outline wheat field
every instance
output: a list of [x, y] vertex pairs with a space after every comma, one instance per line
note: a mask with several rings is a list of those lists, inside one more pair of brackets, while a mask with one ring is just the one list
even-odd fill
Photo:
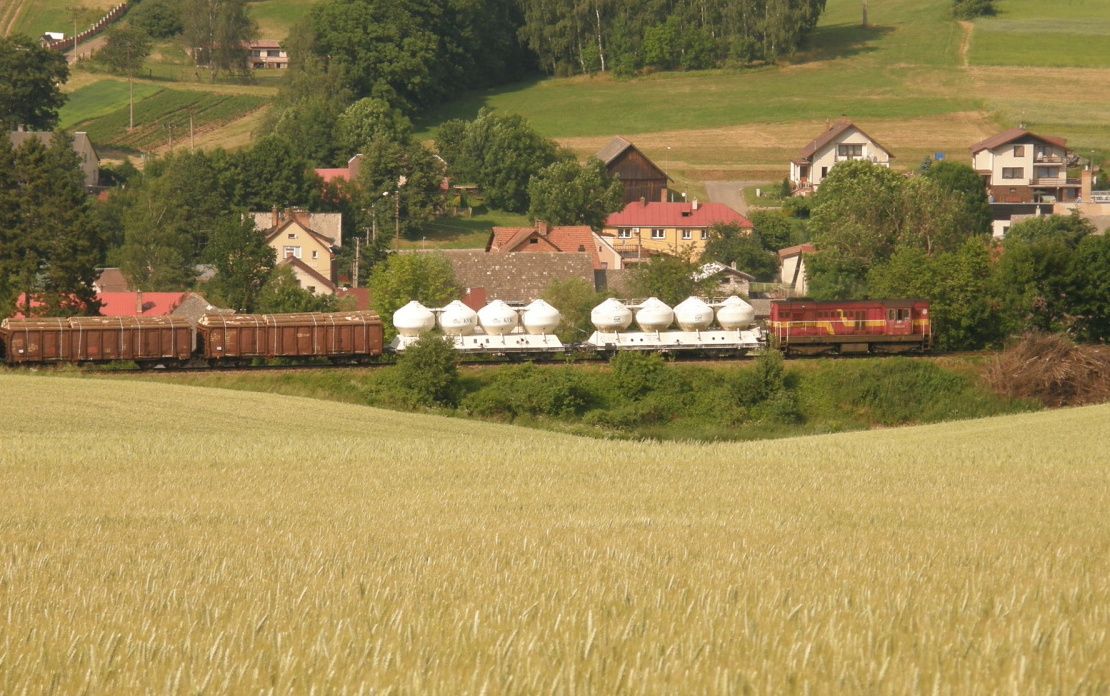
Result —
[[1110, 405], [923, 427], [739, 444], [708, 445], [613, 442], [288, 397], [138, 382], [8, 375], [0, 382], [0, 693], [860, 693], [1107, 693], [1110, 683]]

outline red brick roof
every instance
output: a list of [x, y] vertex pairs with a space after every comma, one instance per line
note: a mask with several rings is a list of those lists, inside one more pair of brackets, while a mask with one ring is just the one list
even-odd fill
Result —
[[816, 247], [810, 243], [804, 243], [799, 245], [789, 247], [778, 250], [779, 259], [783, 259], [797, 255], [811, 254], [816, 252]]
[[1013, 128], [979, 142], [971, 147], [972, 155], [986, 149], [992, 149], [1006, 144], [1023, 137], [1028, 137], [1032, 139], [1039, 140], [1062, 148], [1066, 148], [1067, 139], [1051, 136], [1044, 136], [1038, 135], [1024, 128]]
[[744, 228], [753, 228], [752, 222], [742, 215], [726, 205], [719, 203], [703, 203], [694, 210], [694, 204], [687, 202], [631, 202], [620, 212], [611, 214], [606, 221], [606, 228], [629, 227], [687, 228], [707, 228], [720, 223], [736, 224]]
[[323, 168], [315, 169], [315, 173], [326, 183], [330, 183], [336, 180], [350, 181], [350, 168]]
[[[185, 299], [187, 293], [180, 292], [102, 292], [97, 296], [101, 303], [100, 315], [108, 317], [167, 316]], [[139, 297], [140, 293], [142, 305], [141, 312], [139, 306]]]
[[554, 253], [589, 253], [594, 270], [600, 270], [602, 266], [591, 228], [587, 226], [567, 226], [547, 227], [542, 225], [537, 227], [523, 228], [494, 227], [486, 247], [486, 252], [497, 253], [508, 253], [512, 252], [529, 253], [541, 252]]

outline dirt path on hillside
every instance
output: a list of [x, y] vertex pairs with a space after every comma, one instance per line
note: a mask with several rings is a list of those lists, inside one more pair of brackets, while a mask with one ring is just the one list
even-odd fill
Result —
[[743, 215], [747, 216], [749, 208], [743, 189], [753, 186], [765, 185], [767, 182], [735, 180], [726, 180], [724, 181], [704, 181], [708, 197], [711, 202], [724, 204]]
[[9, 36], [12, 32], [15, 26], [25, 11], [29, 0], [13, 0], [0, 10], [0, 36]]
[[969, 67], [969, 53], [971, 45], [974, 28], [974, 24], [969, 21], [958, 21], [963, 33], [959, 53], [962, 67], [966, 68]]

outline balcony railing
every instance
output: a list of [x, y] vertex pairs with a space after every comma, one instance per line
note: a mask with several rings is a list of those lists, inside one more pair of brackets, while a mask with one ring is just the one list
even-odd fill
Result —
[[1058, 155], [1051, 155], [1039, 154], [1034, 156], [1034, 162], [1037, 164], [1064, 164], [1064, 158]]
[[1036, 177], [1031, 180], [1031, 186], [1079, 186], [1081, 183], [1079, 179], [1070, 178], [1050, 177]]

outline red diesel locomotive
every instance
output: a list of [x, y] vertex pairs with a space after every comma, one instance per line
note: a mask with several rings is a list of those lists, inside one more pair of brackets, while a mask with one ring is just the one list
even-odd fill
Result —
[[932, 342], [932, 335], [929, 302], [924, 300], [875, 300], [841, 301], [783, 300], [771, 304], [770, 331], [772, 343], [786, 354], [852, 353], [893, 353], [930, 350]]

